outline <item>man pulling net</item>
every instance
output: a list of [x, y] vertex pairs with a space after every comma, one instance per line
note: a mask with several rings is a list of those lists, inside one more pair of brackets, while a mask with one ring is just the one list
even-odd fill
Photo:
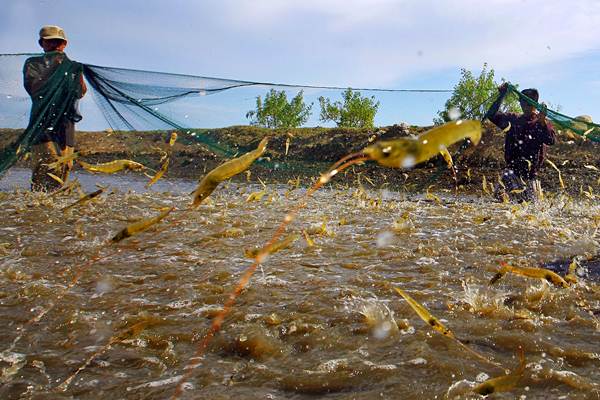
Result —
[[45, 26], [40, 30], [39, 44], [44, 51], [44, 55], [27, 58], [23, 70], [25, 88], [32, 100], [32, 106], [29, 125], [26, 130], [29, 134], [21, 148], [31, 146], [33, 163], [31, 185], [32, 190], [53, 190], [61, 186], [60, 181], [52, 177], [53, 175], [66, 182], [72, 164], [72, 160], [57, 168], [50, 168], [48, 164], [55, 162], [59, 156], [66, 157], [72, 154], [75, 143], [75, 123], [82, 119], [77, 109], [77, 101], [83, 97], [87, 89], [83, 79], [81, 64], [71, 61], [64, 52], [67, 42], [64, 30], [57, 26]]
[[[555, 132], [551, 123], [547, 121], [545, 112], [537, 112], [534, 107], [524, 100], [520, 98], [520, 105], [523, 110], [522, 114], [498, 112], [499, 108], [509, 89], [508, 82], [498, 87], [499, 96], [484, 116], [501, 129], [506, 130], [504, 154], [507, 168], [503, 171], [502, 178], [503, 187], [498, 188], [495, 194], [499, 200], [508, 199], [516, 201], [534, 201], [540, 190], [540, 184], [537, 178], [537, 173], [544, 160], [547, 145], [553, 145], [556, 140]], [[539, 92], [535, 89], [525, 89], [520, 93], [537, 102], [539, 98]]]

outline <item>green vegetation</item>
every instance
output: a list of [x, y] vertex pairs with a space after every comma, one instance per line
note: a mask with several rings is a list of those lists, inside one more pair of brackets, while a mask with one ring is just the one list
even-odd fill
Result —
[[265, 96], [264, 103], [260, 95], [256, 99], [256, 109], [249, 111], [245, 116], [251, 120], [251, 124], [269, 128], [295, 128], [303, 125], [308, 119], [311, 114], [312, 104], [306, 105], [303, 98], [303, 91], [300, 91], [289, 103], [285, 91], [278, 91], [271, 89]]
[[350, 88], [342, 93], [343, 103], [338, 101], [332, 103], [329, 98], [320, 97], [319, 102], [321, 107], [320, 120], [324, 122], [331, 121], [335, 122], [338, 127], [353, 128], [372, 128], [374, 125], [374, 118], [380, 103], [373, 97], [362, 97], [360, 92], [353, 92]]
[[[438, 112], [438, 118], [434, 118], [434, 124], [441, 124], [454, 119], [460, 118], [481, 120], [494, 100], [496, 99], [497, 89], [500, 83], [494, 81], [494, 70], [490, 68], [488, 72], [488, 64], [485, 63], [479, 76], [475, 77], [473, 73], [465, 69], [461, 69], [461, 77], [458, 83], [454, 87], [452, 95], [446, 102], [443, 110]], [[505, 99], [501, 107], [501, 111], [506, 112], [521, 112], [518, 99], [514, 94], [508, 94]]]

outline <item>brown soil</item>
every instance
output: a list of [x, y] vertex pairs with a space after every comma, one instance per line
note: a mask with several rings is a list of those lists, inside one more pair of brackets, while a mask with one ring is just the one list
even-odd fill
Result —
[[[300, 176], [301, 183], [306, 184], [331, 164], [347, 154], [358, 151], [378, 139], [386, 139], [424, 132], [425, 127], [403, 127], [395, 125], [378, 129], [302, 128], [287, 130], [273, 130], [249, 126], [238, 126], [208, 130], [195, 130], [196, 136], [181, 133], [173, 148], [172, 160], [166, 177], [174, 177], [198, 179], [206, 172], [222, 162], [224, 158], [208, 150], [202, 142], [207, 138], [222, 146], [240, 153], [253, 149], [264, 136], [272, 137], [265, 155], [268, 161], [252, 166], [251, 180], [260, 180], [270, 183], [285, 183]], [[132, 159], [154, 169], [160, 168], [161, 151], [168, 149], [166, 141], [168, 133], [161, 131], [146, 132], [77, 132], [77, 150], [81, 158], [89, 162], [103, 162], [121, 158]], [[478, 146], [461, 151], [457, 145], [450, 149], [458, 169], [457, 182], [462, 193], [481, 193], [483, 176], [489, 182], [497, 184], [499, 174], [504, 165], [503, 154], [503, 134], [492, 125], [486, 123], [482, 140]], [[361, 182], [368, 187], [372, 184], [378, 187], [386, 183], [392, 188], [415, 192], [425, 191], [430, 186], [435, 190], [456, 188], [452, 174], [446, 167], [443, 159], [439, 157], [408, 171], [396, 170], [380, 167], [373, 163], [355, 167], [355, 172], [360, 172]], [[598, 144], [588, 141], [575, 143], [560, 133], [557, 144], [549, 149], [548, 158], [560, 168], [567, 192], [578, 193], [589, 186], [598, 191], [600, 172], [583, 166], [590, 165], [600, 169], [600, 153]], [[540, 178], [545, 191], [560, 191], [558, 173], [547, 164], [540, 172]], [[336, 179], [341, 184], [356, 183], [357, 174], [349, 173]], [[3, 130], [0, 134], [0, 142], [6, 142], [17, 131]], [[286, 138], [290, 138], [289, 153], [285, 155]], [[237, 180], [247, 180], [246, 175], [240, 175]]]

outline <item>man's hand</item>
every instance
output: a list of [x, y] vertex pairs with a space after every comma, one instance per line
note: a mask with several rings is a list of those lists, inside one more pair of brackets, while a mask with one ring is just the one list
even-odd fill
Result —
[[547, 113], [547, 107], [545, 103], [541, 103], [542, 107], [542, 108], [538, 113], [537, 121], [542, 125], [545, 126], [547, 121], [546, 119]]

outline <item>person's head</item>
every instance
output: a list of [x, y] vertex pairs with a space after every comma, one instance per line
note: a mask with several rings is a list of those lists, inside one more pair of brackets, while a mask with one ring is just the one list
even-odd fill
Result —
[[57, 51], [64, 51], [67, 44], [66, 36], [63, 29], [58, 26], [50, 25], [42, 27], [39, 33], [39, 39], [38, 44], [43, 48], [44, 52]]
[[[533, 88], [528, 88], [530, 89], [525, 89], [521, 91], [522, 94], [535, 101], [538, 102], [539, 98], [539, 94], [538, 90]], [[524, 100], [520, 98], [519, 102], [524, 114], [531, 114], [534, 112], [535, 108]]]

